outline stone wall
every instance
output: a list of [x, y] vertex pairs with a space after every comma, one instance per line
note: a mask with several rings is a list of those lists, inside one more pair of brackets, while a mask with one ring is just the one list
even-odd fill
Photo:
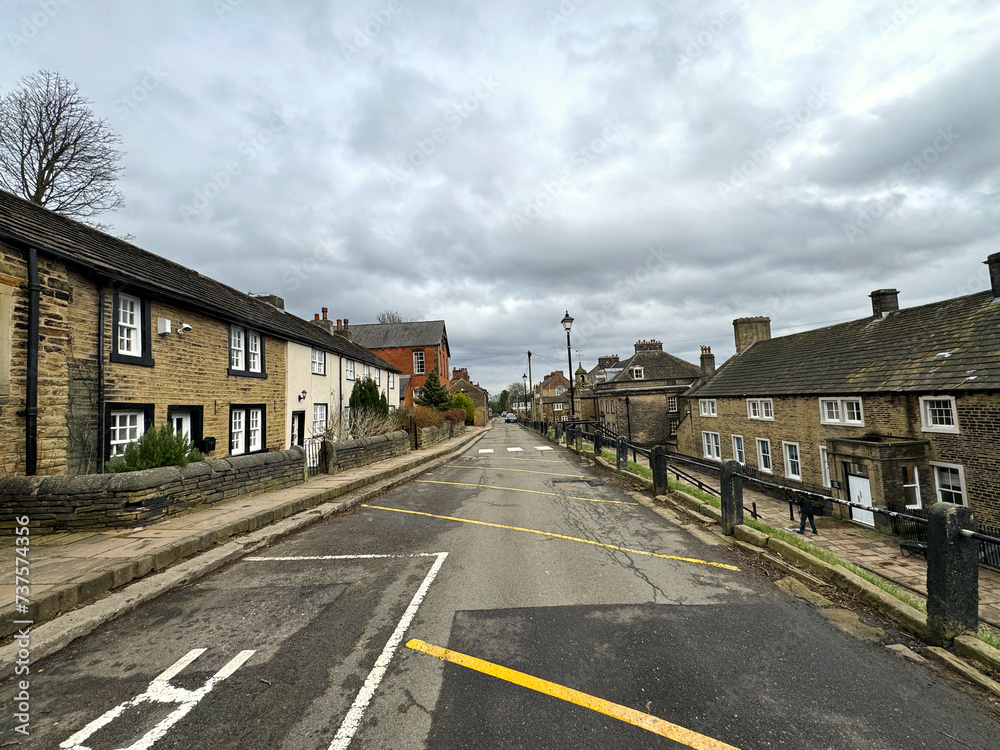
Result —
[[463, 433], [465, 429], [465, 425], [457, 425], [452, 428], [450, 423], [446, 422], [444, 424], [436, 427], [417, 428], [417, 449], [427, 448], [449, 439], [454, 435], [459, 435]]
[[302, 483], [305, 477], [304, 451], [296, 447], [286, 451], [256, 454], [195, 462], [183, 467], [164, 467], [133, 472], [79, 476], [0, 477], [0, 534], [9, 532], [14, 526], [14, 517], [27, 515], [33, 533], [47, 533], [85, 529], [127, 527], [151, 522], [204, 505], [212, 505], [238, 497], [271, 491]]
[[328, 456], [328, 471], [332, 474], [409, 453], [409, 435], [404, 431], [398, 431], [384, 435], [368, 437], [342, 443], [327, 443]]

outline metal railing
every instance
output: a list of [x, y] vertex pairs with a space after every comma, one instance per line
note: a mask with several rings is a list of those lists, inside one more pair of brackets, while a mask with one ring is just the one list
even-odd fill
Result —
[[325, 471], [325, 453], [324, 440], [318, 436], [314, 438], [306, 438], [303, 445], [306, 456], [306, 474], [308, 478], [316, 475]]

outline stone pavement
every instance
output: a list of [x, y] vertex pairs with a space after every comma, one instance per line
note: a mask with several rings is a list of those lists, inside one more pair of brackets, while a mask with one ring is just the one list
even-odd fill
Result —
[[[31, 536], [28, 555], [30, 588], [28, 613], [18, 613], [15, 607], [15, 538], [0, 539], [0, 590], [0, 636], [6, 641], [18, 628], [14, 620], [31, 620], [35, 628], [78, 606], [92, 602], [153, 572], [161, 572], [188, 558], [230, 544], [230, 554], [214, 555], [212, 569], [273, 540], [279, 534], [290, 532], [363, 501], [388, 488], [402, 483], [437, 463], [443, 463], [483, 436], [489, 428], [466, 428], [464, 433], [434, 446], [333, 475], [320, 475], [294, 487], [247, 497], [177, 515], [142, 527], [88, 532], [70, 532]], [[182, 585], [197, 574], [175, 577]], [[272, 525], [295, 514], [301, 514], [283, 524]], [[140, 603], [132, 596], [129, 607]], [[244, 536], [263, 529], [252, 537]]]
[[[903, 556], [897, 538], [886, 536], [870, 528], [829, 516], [815, 516], [818, 535], [813, 535], [807, 523], [804, 539], [831, 552], [841, 559], [853, 563], [882, 577], [926, 601], [926, 559], [920, 555]], [[797, 508], [794, 520], [790, 517], [788, 503], [752, 490], [744, 485], [744, 508], [750, 508], [754, 502], [761, 521], [773, 527], [797, 532], [799, 525]], [[979, 571], [980, 620], [1000, 632], [1000, 572], [980, 566]], [[696, 476], [704, 483], [718, 489], [718, 478], [692, 471], [690, 467], [684, 467], [684, 471]]]

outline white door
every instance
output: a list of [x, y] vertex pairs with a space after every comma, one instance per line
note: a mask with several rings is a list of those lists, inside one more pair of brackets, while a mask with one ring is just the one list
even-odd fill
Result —
[[[849, 475], [848, 479], [851, 498], [851, 502], [869, 507], [872, 507], [872, 498], [869, 479], [864, 477]], [[851, 515], [852, 519], [867, 526], [874, 527], [874, 514], [873, 512], [851, 507]]]
[[171, 415], [171, 421], [173, 429], [175, 433], [183, 435], [186, 439], [191, 440], [191, 414], [188, 412], [173, 412]]

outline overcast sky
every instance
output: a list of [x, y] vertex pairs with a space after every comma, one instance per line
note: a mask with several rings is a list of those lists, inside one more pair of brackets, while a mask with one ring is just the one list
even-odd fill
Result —
[[1000, 251], [1000, 10], [995, 0], [782, 0], [454, 1], [180, 0], [160, 3], [89, 0], [4, 0], [0, 94], [42, 67], [70, 78], [123, 138], [126, 206], [101, 218], [139, 245], [247, 292], [280, 294], [290, 311], [308, 318], [325, 305], [332, 316], [368, 324], [387, 307], [414, 319], [446, 319], [455, 365], [493, 393], [522, 376], [531, 349], [534, 381], [567, 363], [563, 313], [574, 316], [573, 355], [590, 370], [600, 354], [630, 355], [635, 340], [657, 338], [675, 355], [697, 364], [700, 344], [711, 345], [720, 363], [733, 354], [732, 319], [767, 314], [775, 335], [869, 315], [871, 290], [895, 286], [904, 307], [986, 289], [986, 255]]

